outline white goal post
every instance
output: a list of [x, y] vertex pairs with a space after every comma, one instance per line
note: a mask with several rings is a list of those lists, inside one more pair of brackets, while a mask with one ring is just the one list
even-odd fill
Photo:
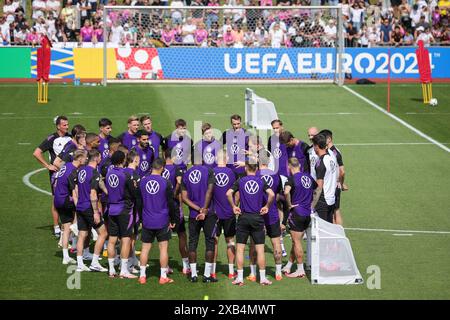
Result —
[[290, 6], [286, 7], [218, 6], [185, 6], [181, 7], [161, 6], [138, 7], [134, 6], [105, 6], [103, 12], [103, 84], [116, 82], [139, 83], [315, 83], [334, 83], [342, 86], [344, 80], [342, 64], [344, 49], [342, 14], [342, 6]]

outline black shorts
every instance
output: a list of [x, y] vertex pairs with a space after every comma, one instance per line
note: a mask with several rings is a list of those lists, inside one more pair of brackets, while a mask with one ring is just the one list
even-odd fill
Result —
[[236, 228], [236, 242], [242, 244], [246, 244], [249, 236], [251, 237], [253, 241], [256, 245], [265, 243], [264, 218], [258, 213], [251, 214], [249, 213], [242, 213], [238, 218]]
[[205, 251], [214, 251], [217, 226], [217, 216], [213, 213], [209, 213], [204, 220], [195, 220], [195, 218], [189, 218], [189, 252], [196, 252], [198, 244], [201, 228], [203, 230], [205, 237]]
[[281, 236], [281, 227], [279, 221], [271, 225], [265, 225], [266, 233], [269, 238], [276, 238]]
[[226, 219], [219, 219], [217, 225], [217, 230], [216, 234], [218, 238], [219, 237], [223, 230], [224, 235], [226, 238], [233, 237], [236, 235], [236, 218], [234, 215], [233, 217]]
[[74, 206], [73, 205], [67, 207], [67, 206], [60, 208], [56, 208], [57, 212], [58, 212], [59, 218], [62, 224], [71, 223], [73, 223], [75, 216]]
[[118, 215], [109, 215], [108, 226], [108, 233], [110, 236], [122, 238], [125, 237], [131, 237], [133, 230], [134, 222], [133, 215], [128, 211], [124, 211]]
[[334, 205], [329, 205], [323, 200], [319, 199], [319, 200], [315, 208], [315, 209], [318, 214], [320, 218], [330, 223], [333, 223]]
[[77, 211], [77, 222], [78, 230], [81, 231], [90, 231], [91, 229], [92, 228], [97, 229], [101, 227], [104, 223], [104, 222], [101, 216], [101, 222], [100, 220], [99, 224], [95, 224], [94, 219], [94, 214], [92, 208], [82, 212]]
[[311, 220], [310, 216], [301, 216], [295, 213], [291, 212], [289, 216], [288, 221], [289, 228], [291, 231], [298, 232], [303, 232], [309, 227]]
[[337, 187], [335, 193], [335, 206], [334, 204], [335, 209], [339, 209], [340, 208], [340, 204], [341, 194], [342, 190], [341, 189]]
[[159, 229], [150, 229], [142, 228], [142, 230], [141, 239], [143, 243], [153, 243], [154, 239], [156, 238], [158, 243], [159, 242], [168, 241], [171, 239], [171, 231], [168, 225], [166, 227]]
[[52, 177], [55, 172], [56, 171], [52, 171], [48, 170], [49, 176], [50, 187], [52, 195], [53, 196], [54, 196], [53, 183], [52, 185], [53, 180], [52, 182]]
[[178, 234], [187, 232], [186, 231], [186, 229], [184, 216], [182, 216], [179, 223], [175, 226], [174, 231]]

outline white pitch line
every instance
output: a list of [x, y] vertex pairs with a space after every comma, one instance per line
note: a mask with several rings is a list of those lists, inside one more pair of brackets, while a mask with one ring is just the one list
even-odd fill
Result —
[[26, 142], [19, 142], [18, 145], [29, 145], [32, 143]]
[[[390, 142], [387, 142], [383, 143], [340, 143], [335, 145], [342, 146], [391, 146], [410, 145], [433, 145], [433, 143], [427, 142], [402, 142], [394, 143], [396, 142], [388, 143]], [[450, 144], [450, 143], [441, 143], [444, 144]]]
[[2, 115], [13, 115], [16, 113], [2, 113]]
[[408, 112], [405, 114], [410, 115], [450, 115], [450, 113], [431, 113], [415, 112]]
[[377, 104], [358, 93], [346, 86], [343, 86], [343, 88], [354, 95], [367, 103], [376, 109], [380, 111], [394, 120], [398, 122], [412, 131], [423, 138], [431, 142], [447, 152], [449, 152], [450, 154], [450, 148], [449, 148], [445, 146], [441, 143], [437, 141], [432, 138], [411, 125], [391, 113], [389, 113], [378, 105]]
[[393, 236], [413, 236], [413, 234], [408, 234], [404, 233], [406, 234], [393, 234]]
[[407, 233], [432, 234], [450, 234], [450, 231], [432, 231], [412, 230], [405, 230], [385, 229], [379, 229], [361, 228], [345, 228], [345, 230], [356, 231], [360, 231], [377, 232], [381, 232], [400, 233]]
[[212, 112], [208, 112], [204, 113], [204, 115], [216, 115], [216, 113]]
[[31, 183], [30, 180], [31, 176], [42, 171], [47, 170], [46, 168], [41, 168], [30, 172], [24, 176], [23, 176], [22, 180], [24, 184], [32, 189], [50, 196], [52, 195], [51, 193], [36, 186]]

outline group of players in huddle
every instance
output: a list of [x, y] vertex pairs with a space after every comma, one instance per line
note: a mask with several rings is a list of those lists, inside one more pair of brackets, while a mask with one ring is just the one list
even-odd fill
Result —
[[[198, 282], [197, 251], [200, 235], [203, 230], [205, 245], [205, 260], [203, 283], [217, 282], [216, 267], [220, 234], [224, 233], [228, 263], [228, 278], [239, 286], [244, 284], [244, 251], [250, 236], [250, 273], [245, 279], [257, 282], [256, 265], [259, 269], [259, 281], [263, 286], [272, 284], [267, 278], [264, 248], [266, 236], [271, 240], [276, 269], [275, 280], [282, 280], [284, 274], [288, 277], [304, 277], [302, 240], [311, 220], [310, 215], [314, 214], [331, 223], [343, 224], [339, 206], [341, 191], [347, 189], [344, 183], [345, 172], [340, 151], [333, 145], [331, 130], [307, 129], [311, 145], [296, 139], [291, 132], [284, 130], [282, 120], [272, 120], [273, 133], [266, 147], [260, 136], [243, 129], [240, 115], [232, 115], [231, 128], [223, 132], [221, 140], [215, 139], [212, 126], [205, 122], [202, 126], [202, 139], [194, 144], [186, 128], [186, 121], [179, 119], [175, 121], [175, 130], [168, 137], [163, 137], [152, 129], [152, 119], [148, 116], [139, 117], [131, 116], [128, 120], [128, 130], [116, 138], [111, 137], [112, 122], [104, 117], [99, 122], [100, 133], [88, 133], [82, 125], [74, 125], [70, 135], [68, 119], [63, 115], [55, 119], [57, 131], [51, 135], [35, 150], [34, 155], [49, 171], [52, 188], [55, 232], [60, 232], [58, 218], [62, 225], [61, 242], [63, 254], [63, 264], [77, 263], [77, 271], [108, 272], [110, 277], [117, 277], [115, 266], [120, 263], [120, 278], [138, 278], [140, 284], [146, 284], [149, 252], [156, 237], [159, 246], [161, 271], [159, 284], [173, 283], [169, 276], [173, 271], [169, 266], [168, 244], [173, 232], [177, 232], [184, 273], [191, 282]], [[282, 256], [286, 254], [282, 240], [287, 228], [291, 232], [292, 246], [287, 264], [282, 268]], [[103, 248], [107, 249], [108, 269], [99, 263]], [[183, 203], [189, 208], [188, 235], [183, 210]], [[75, 260], [68, 255], [70, 238], [77, 255]], [[137, 238], [143, 243], [138, 261], [135, 249]], [[89, 244], [92, 237], [96, 238], [93, 255], [89, 251]], [[50, 154], [50, 162], [45, 161], [43, 155], [48, 150]], [[84, 260], [92, 260], [89, 267], [84, 264]], [[291, 270], [294, 263], [298, 265], [296, 271]]]

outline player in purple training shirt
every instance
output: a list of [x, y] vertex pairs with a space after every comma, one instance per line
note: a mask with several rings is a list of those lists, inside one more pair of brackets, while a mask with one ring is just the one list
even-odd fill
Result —
[[151, 165], [155, 157], [155, 151], [149, 142], [149, 138], [148, 133], [144, 130], [138, 130], [135, 135], [137, 139], [137, 145], [130, 150], [135, 150], [139, 155], [140, 159], [140, 163], [138, 169], [138, 173], [141, 178], [148, 173], [149, 173], [151, 169]]
[[223, 230], [225, 239], [229, 270], [228, 276], [230, 280], [236, 276], [234, 272], [235, 252], [235, 246], [234, 239], [236, 232], [236, 218], [226, 196], [227, 191], [232, 187], [236, 179], [233, 170], [227, 166], [228, 159], [227, 154], [224, 150], [219, 150], [216, 155], [217, 161], [217, 167], [212, 170], [214, 170], [215, 182], [213, 196], [214, 209], [218, 218], [217, 229], [217, 233], [214, 262], [213, 267], [213, 274], [215, 274], [215, 265], [217, 260], [218, 250], [218, 241]]
[[73, 161], [69, 162], [62, 166], [58, 172], [54, 174], [53, 190], [55, 207], [58, 212], [61, 223], [63, 227], [62, 242], [63, 259], [62, 264], [66, 265], [70, 264], [77, 262], [69, 256], [68, 245], [70, 233], [71, 232], [70, 227], [74, 221], [75, 213], [75, 207], [72, 196], [72, 193], [75, 187], [77, 173], [77, 169], [82, 165], [84, 165], [87, 159], [87, 152], [84, 150], [76, 150], [73, 156]]
[[140, 122], [144, 130], [148, 133], [149, 141], [150, 146], [152, 146], [154, 150], [155, 154], [154, 155], [155, 158], [159, 158], [160, 147], [161, 147], [163, 140], [162, 136], [157, 132], [153, 130], [151, 117], [147, 115], [145, 115], [140, 118]]
[[[233, 211], [238, 217], [236, 228], [236, 240], [237, 244], [236, 249], [237, 278], [232, 283], [240, 286], [244, 284], [243, 276], [244, 256], [245, 248], [249, 235], [255, 244], [255, 248], [257, 253], [257, 258], [260, 274], [260, 282], [263, 286], [272, 284], [266, 277], [265, 270], [265, 260], [264, 245], [265, 241], [264, 222], [263, 216], [269, 212], [269, 209], [275, 199], [274, 193], [261, 177], [256, 176], [257, 165], [252, 163], [247, 162], [245, 168], [247, 176], [240, 178], [227, 193], [228, 200], [233, 209]], [[267, 194], [267, 202], [265, 199], [265, 194]], [[235, 194], [235, 199], [232, 198]]]
[[116, 271], [114, 267], [114, 261], [116, 254], [115, 247], [119, 237], [121, 241], [121, 247], [120, 251], [121, 265], [120, 277], [132, 279], [137, 277], [129, 272], [128, 267], [128, 262], [131, 246], [131, 236], [133, 232], [133, 209], [138, 181], [131, 175], [126, 172], [124, 168], [126, 157], [122, 151], [116, 151], [111, 158], [111, 162], [114, 167], [109, 170], [105, 178], [105, 184], [108, 196], [107, 206], [108, 214], [108, 234], [109, 232], [108, 249], [109, 277], [116, 277]]
[[140, 276], [139, 281], [142, 285], [146, 283], [146, 267], [150, 250], [155, 237], [159, 243], [161, 275], [159, 281], [160, 285], [174, 282], [167, 276], [168, 270], [168, 242], [171, 237], [171, 228], [175, 228], [179, 222], [179, 218], [175, 202], [173, 200], [173, 188], [170, 181], [161, 176], [164, 169], [164, 162], [160, 157], [152, 163], [152, 172], [141, 179], [139, 188], [142, 199], [142, 247], [140, 259]]
[[164, 138], [162, 145], [164, 151], [168, 149], [172, 150], [172, 157], [176, 166], [184, 171], [188, 170], [186, 165], [190, 163], [193, 152], [193, 144], [192, 140], [186, 133], [186, 121], [182, 119], [177, 119], [175, 122], [175, 130], [171, 134]]
[[174, 163], [174, 159], [171, 157], [174, 157], [173, 153], [171, 149], [166, 149], [164, 153], [165, 161], [165, 167], [162, 173], [163, 177], [170, 181], [174, 189], [174, 200], [179, 210], [179, 215], [180, 221], [177, 225], [177, 228], [173, 231], [176, 231], [178, 236], [179, 250], [182, 260], [183, 270], [182, 268], [182, 273], [186, 275], [190, 273], [190, 268], [189, 263], [187, 241], [187, 237], [183, 209], [181, 205], [182, 200], [181, 197], [181, 182], [184, 171]]
[[307, 151], [310, 146], [306, 143], [294, 137], [292, 133], [288, 131], [281, 132], [280, 139], [281, 143], [285, 144], [288, 157], [289, 158], [293, 157], [298, 159], [301, 167], [300, 170], [305, 172], [309, 172], [309, 168], [307, 168]]
[[128, 120], [128, 130], [120, 135], [118, 138], [125, 147], [129, 150], [137, 144], [137, 140], [135, 135], [139, 128], [139, 121], [138, 117], [134, 116], [130, 116]]
[[239, 162], [245, 162], [245, 152], [248, 148], [248, 140], [249, 134], [242, 126], [241, 120], [242, 122], [241, 116], [235, 114], [230, 117], [232, 127], [224, 132], [222, 136], [222, 142], [226, 147], [228, 159], [228, 162], [227, 166], [233, 170], [237, 177], [245, 175], [245, 167], [235, 165]]
[[58, 155], [54, 160], [53, 164], [59, 169], [67, 162], [71, 162], [73, 154], [77, 149], [85, 149], [86, 143], [86, 130], [84, 126], [78, 124], [74, 125], [71, 131], [71, 135], [72, 139], [66, 143], [61, 151]]
[[213, 168], [217, 166], [215, 159], [215, 155], [217, 151], [222, 148], [221, 143], [214, 138], [213, 133], [212, 127], [209, 123], [205, 123], [201, 126], [203, 138], [194, 145], [194, 156], [200, 157], [203, 165], [209, 168]]
[[296, 158], [290, 158], [288, 165], [291, 175], [285, 185], [284, 192], [290, 211], [288, 219], [289, 226], [292, 239], [293, 247], [290, 254], [294, 253], [297, 263], [297, 270], [291, 274], [290, 271], [292, 264], [293, 256], [283, 269], [287, 274], [288, 277], [305, 277], [305, 272], [303, 266], [303, 257], [302, 240], [304, 232], [308, 227], [311, 221], [310, 216], [314, 189], [318, 186], [309, 173], [301, 172], [299, 160]]
[[[98, 150], [93, 149], [88, 152], [88, 161], [87, 165], [83, 166], [78, 169], [77, 183], [73, 193], [74, 202], [76, 206], [78, 232], [77, 253], [77, 271], [81, 272], [91, 270], [105, 272], [108, 270], [102, 267], [98, 261], [105, 241], [108, 235], [98, 207], [99, 205], [99, 199], [98, 195], [101, 187], [104, 193], [107, 193], [106, 189], [101, 182], [101, 177], [97, 170], [97, 167], [101, 160], [101, 156]], [[88, 236], [89, 232], [93, 228], [97, 230], [98, 236], [95, 246], [90, 269], [83, 263], [83, 250], [89, 250], [89, 248], [85, 248], [85, 241]]]
[[210, 207], [214, 185], [214, 174], [211, 168], [201, 165], [201, 155], [194, 155], [194, 165], [184, 173], [181, 186], [182, 192], [182, 200], [188, 206], [190, 211], [189, 222], [189, 259], [191, 271], [190, 282], [198, 282], [197, 267], [197, 249], [201, 228], [205, 236], [205, 266], [203, 282], [217, 282], [217, 279], [211, 277], [211, 271], [214, 258], [214, 252], [217, 218], [213, 210]]
[[111, 134], [112, 128], [112, 121], [106, 118], [103, 118], [99, 120], [99, 144], [99, 145], [98, 149], [102, 156], [102, 161], [100, 165], [101, 166], [103, 165], [104, 161], [108, 158], [109, 152], [109, 142], [110, 142], [112, 138]]

